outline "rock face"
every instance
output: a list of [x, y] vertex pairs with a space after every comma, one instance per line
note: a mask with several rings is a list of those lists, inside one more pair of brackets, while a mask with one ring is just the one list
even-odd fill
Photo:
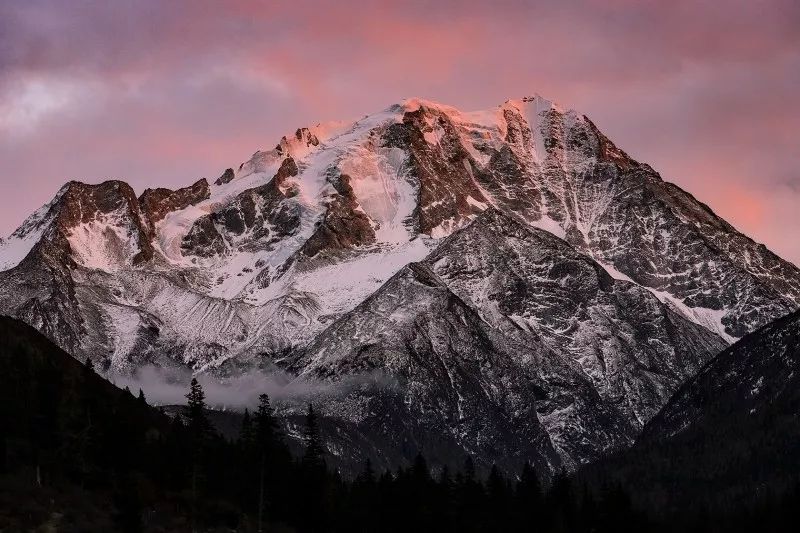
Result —
[[[113, 371], [129, 372], [146, 362], [218, 373], [279, 362], [303, 379], [337, 382], [377, 370], [398, 386], [389, 397], [379, 386], [369, 395], [342, 397], [364, 405], [374, 401], [395, 407], [392, 428], [382, 429], [400, 446], [403, 426], [414, 435], [429, 435], [433, 427], [443, 435], [442, 450], [534, 450], [540, 464], [573, 466], [630, 442], [676, 387], [726, 344], [800, 306], [800, 270], [738, 232], [701, 203], [616, 147], [588, 118], [538, 97], [509, 101], [491, 110], [467, 113], [428, 101], [408, 100], [357, 121], [302, 127], [209, 184], [204, 179], [182, 190], [147, 190], [140, 198], [122, 181], [91, 185], [71, 183], [0, 245], [0, 311], [24, 319], [73, 354], [103, 359]], [[341, 415], [348, 424], [382, 421], [378, 407], [371, 415]]]
[[185, 209], [211, 197], [208, 183], [204, 178], [191, 186], [175, 191], [167, 189], [147, 189], [139, 199], [140, 205], [146, 219], [149, 223], [151, 232], [154, 231], [154, 225], [163, 219], [168, 213]]
[[800, 462], [800, 422], [797, 415], [800, 403], [800, 310], [781, 318], [746, 336], [719, 354], [680, 387], [664, 408], [648, 423], [632, 449], [587, 468], [584, 473], [589, 482], [621, 483], [633, 494], [634, 503], [669, 516], [679, 529], [688, 509], [708, 508], [714, 510], [749, 504], [764, 496], [775, 501], [796, 489], [798, 466]]
[[[551, 468], [572, 467], [632, 443], [643, 422], [655, 414], [681, 382], [726, 345], [722, 340], [669, 308], [648, 291], [628, 281], [614, 280], [603, 268], [558, 238], [490, 209], [467, 227], [448, 238], [423, 262], [409, 264], [367, 300], [323, 332], [289, 367], [303, 378], [336, 381], [356, 375], [386, 374], [402, 385], [402, 405], [410, 418], [430, 425], [423, 434], [447, 435], [486, 461], [518, 465], [532, 455]], [[371, 405], [381, 393], [355, 390], [346, 402], [361, 406], [355, 414], [333, 402], [322, 408], [333, 415], [362, 422], [387, 415]], [[406, 433], [396, 433], [397, 446], [409, 446]], [[422, 440], [412, 444], [427, 449]], [[388, 394], [400, 394], [396, 386]]]
[[198, 218], [184, 238], [181, 247], [184, 254], [205, 257], [212, 257], [224, 254], [228, 249], [235, 248], [238, 242], [245, 236], [249, 241], [248, 246], [254, 248], [263, 247], [268, 248], [270, 244], [293, 234], [299, 227], [299, 213], [297, 208], [285, 202], [292, 192], [281, 189], [287, 179], [297, 175], [298, 169], [293, 159], [289, 157], [284, 160], [274, 177], [265, 185], [245, 190], [239, 194], [224, 207]]
[[675, 436], [684, 433], [696, 433], [710, 424], [724, 422], [733, 428], [744, 418], [761, 416], [768, 411], [781, 412], [795, 416], [800, 406], [800, 328], [800, 310], [779, 319], [742, 339], [718, 355], [680, 388], [669, 402], [651, 422], [641, 440], [645, 443]]

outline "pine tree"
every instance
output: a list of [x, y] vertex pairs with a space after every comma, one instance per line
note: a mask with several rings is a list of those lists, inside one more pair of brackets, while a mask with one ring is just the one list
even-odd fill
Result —
[[486, 483], [487, 489], [489, 509], [487, 526], [497, 530], [509, 530], [508, 495], [508, 485], [497, 465], [493, 465]]
[[139, 391], [138, 398], [139, 403], [142, 405], [147, 405], [146, 399], [144, 393], [142, 389], [140, 387]]
[[457, 506], [456, 517], [458, 521], [458, 529], [465, 530], [475, 530], [479, 526], [482, 519], [482, 510], [484, 497], [482, 484], [476, 478], [475, 465], [471, 456], [467, 456], [464, 461], [463, 474], [459, 473], [459, 482], [456, 487], [456, 494]]
[[505, 500], [507, 484], [496, 464], [493, 464], [487, 481], [487, 489], [490, 498], [498, 501]]
[[475, 480], [475, 467], [474, 462], [471, 456], [466, 456], [464, 464], [464, 475], [466, 483], [473, 483]]
[[542, 501], [543, 497], [542, 488], [537, 473], [529, 462], [525, 462], [518, 482], [516, 487], [515, 502], [518, 520], [523, 524], [530, 524], [541, 520], [540, 514], [542, 509]]
[[186, 397], [188, 401], [185, 413], [187, 420], [191, 441], [192, 455], [192, 478], [191, 482], [192, 504], [191, 514], [192, 518], [192, 531], [197, 531], [197, 497], [199, 473], [203, 447], [210, 430], [210, 425], [205, 413], [206, 404], [204, 391], [196, 378], [193, 378], [190, 385], [190, 390]]
[[191, 432], [196, 444], [201, 444], [210, 429], [210, 425], [205, 413], [206, 408], [205, 397], [205, 393], [196, 378], [193, 378], [190, 385], [190, 390], [186, 397], [188, 401], [185, 411], [185, 415], [188, 427]]
[[314, 468], [320, 468], [324, 469], [325, 465], [324, 456], [324, 449], [318, 425], [317, 415], [313, 408], [313, 404], [309, 404], [306, 419], [306, 450], [303, 458], [303, 462], [306, 466]]
[[280, 432], [278, 424], [274, 417], [274, 414], [267, 394], [261, 394], [259, 398], [259, 405], [255, 417], [255, 445], [259, 455], [259, 495], [258, 518], [258, 531], [261, 532], [262, 528], [265, 502], [265, 479], [267, 462], [272, 459], [275, 453], [278, 448]]
[[420, 451], [416, 457], [412, 469], [412, 475], [416, 483], [421, 484], [427, 484], [430, 479], [430, 475], [426, 459], [424, 457]]
[[276, 450], [279, 441], [280, 435], [279, 426], [274, 416], [274, 412], [271, 406], [269, 398], [267, 394], [261, 394], [259, 398], [259, 405], [255, 415], [255, 439], [261, 453], [269, 455]]
[[571, 531], [575, 529], [577, 518], [577, 504], [571, 481], [566, 472], [563, 470], [554, 476], [546, 500], [546, 507], [551, 519], [551, 527], [557, 531]]
[[253, 425], [249, 410], [246, 407], [243, 417], [240, 430], [240, 441], [245, 448], [248, 448], [253, 445], [255, 439]]
[[358, 483], [367, 486], [372, 486], [375, 484], [376, 480], [374, 469], [373, 469], [371, 460], [368, 457], [365, 461], [363, 471], [357, 476], [356, 481]]
[[435, 529], [441, 531], [447, 531], [453, 529], [454, 515], [454, 483], [450, 473], [449, 467], [444, 464], [438, 478], [437, 489], [437, 495], [439, 511], [439, 525]]
[[438, 482], [440, 486], [444, 489], [451, 490], [452, 488], [452, 479], [451, 479], [449, 467], [445, 464], [443, 466], [439, 476]]
[[306, 419], [305, 437], [306, 443], [306, 449], [301, 463], [306, 491], [306, 499], [305, 503], [307, 515], [303, 517], [304, 523], [302, 529], [309, 531], [320, 531], [325, 523], [326, 517], [325, 494], [327, 482], [327, 472], [324, 457], [324, 450], [319, 428], [317, 416], [312, 404], [309, 404]]

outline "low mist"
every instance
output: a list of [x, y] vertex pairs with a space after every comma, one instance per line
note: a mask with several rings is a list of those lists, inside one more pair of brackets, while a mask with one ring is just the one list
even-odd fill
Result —
[[252, 370], [232, 377], [221, 377], [208, 374], [193, 375], [189, 369], [165, 368], [149, 365], [139, 369], [132, 375], [111, 375], [107, 376], [110, 381], [121, 388], [128, 387], [135, 395], [141, 389], [152, 406], [185, 404], [187, 394], [192, 377], [196, 377], [203, 388], [208, 406], [217, 409], [240, 411], [257, 406], [259, 394], [267, 393], [273, 402], [285, 404], [304, 403], [322, 396], [343, 396], [354, 389], [367, 386], [392, 387], [397, 383], [382, 373], [376, 372], [349, 377], [334, 383], [326, 381], [301, 379], [279, 370], [269, 371]]

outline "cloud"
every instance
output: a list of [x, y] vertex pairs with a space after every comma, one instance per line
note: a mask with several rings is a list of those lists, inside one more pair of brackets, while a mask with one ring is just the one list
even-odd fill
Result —
[[206, 373], [195, 376], [186, 368], [165, 368], [149, 365], [138, 369], [131, 375], [108, 375], [108, 379], [120, 388], [128, 387], [135, 395], [140, 388], [151, 405], [185, 405], [191, 377], [196, 377], [204, 389], [207, 404], [213, 408], [240, 411], [258, 406], [260, 394], [268, 394], [272, 402], [283, 408], [300, 407], [301, 412], [309, 402], [319, 402], [321, 398], [332, 399], [343, 398], [356, 389], [364, 387], [392, 388], [396, 386], [395, 380], [380, 371], [348, 376], [339, 381], [334, 382], [295, 377], [277, 369], [270, 371], [253, 370], [227, 378]]

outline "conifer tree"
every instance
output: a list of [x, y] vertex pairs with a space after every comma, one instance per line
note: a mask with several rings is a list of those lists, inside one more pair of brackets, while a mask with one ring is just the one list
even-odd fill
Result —
[[205, 413], [205, 394], [197, 379], [193, 378], [190, 385], [190, 390], [186, 397], [188, 401], [185, 412], [191, 440], [192, 456], [192, 476], [191, 483], [192, 505], [191, 513], [192, 517], [192, 531], [197, 531], [197, 503], [198, 481], [203, 448], [210, 429], [210, 425]]
[[518, 510], [517, 515], [519, 520], [523, 523], [532, 523], [537, 520], [541, 521], [539, 515], [542, 509], [542, 488], [537, 474], [532, 465], [527, 461], [523, 467], [515, 492], [515, 505]]
[[496, 464], [491, 469], [486, 484], [488, 500], [488, 521], [487, 526], [497, 530], [509, 530], [509, 519], [508, 506], [509, 496], [508, 484]]
[[416, 457], [412, 469], [412, 475], [416, 483], [423, 484], [427, 483], [430, 479], [430, 475], [426, 459], [420, 451]]
[[465, 459], [463, 470], [465, 484], [471, 484], [475, 483], [476, 474], [475, 469], [474, 461], [472, 457], [468, 455]]
[[240, 441], [245, 448], [249, 448], [253, 444], [254, 438], [254, 432], [252, 420], [250, 414], [249, 409], [246, 408], [243, 416], [240, 431]]
[[324, 449], [318, 423], [317, 415], [312, 404], [309, 404], [306, 419], [305, 437], [306, 443], [306, 449], [301, 463], [306, 491], [306, 499], [305, 503], [308, 515], [304, 517], [303, 529], [309, 531], [317, 531], [322, 528], [326, 520], [324, 503], [327, 478], [326, 464], [324, 458]]
[[365, 461], [363, 471], [356, 477], [356, 482], [362, 484], [366, 486], [373, 486], [376, 480], [374, 471], [371, 460], [368, 457]]
[[268, 394], [261, 394], [259, 398], [259, 405], [255, 415], [255, 436], [257, 445], [262, 453], [268, 455], [276, 450], [280, 437], [280, 432], [278, 424], [274, 416], [274, 412], [271, 406]]
[[487, 488], [490, 498], [497, 500], [505, 500], [506, 482], [496, 464], [493, 464], [487, 481]]
[[306, 419], [306, 436], [306, 449], [303, 461], [306, 466], [313, 468], [325, 468], [324, 453], [324, 449], [320, 432], [318, 425], [318, 419], [312, 404], [309, 404]]
[[262, 531], [263, 520], [265, 501], [265, 480], [267, 463], [272, 459], [278, 447], [280, 431], [271, 406], [268, 394], [261, 394], [259, 397], [259, 405], [255, 415], [255, 443], [259, 456], [259, 495], [258, 518], [258, 532]]

